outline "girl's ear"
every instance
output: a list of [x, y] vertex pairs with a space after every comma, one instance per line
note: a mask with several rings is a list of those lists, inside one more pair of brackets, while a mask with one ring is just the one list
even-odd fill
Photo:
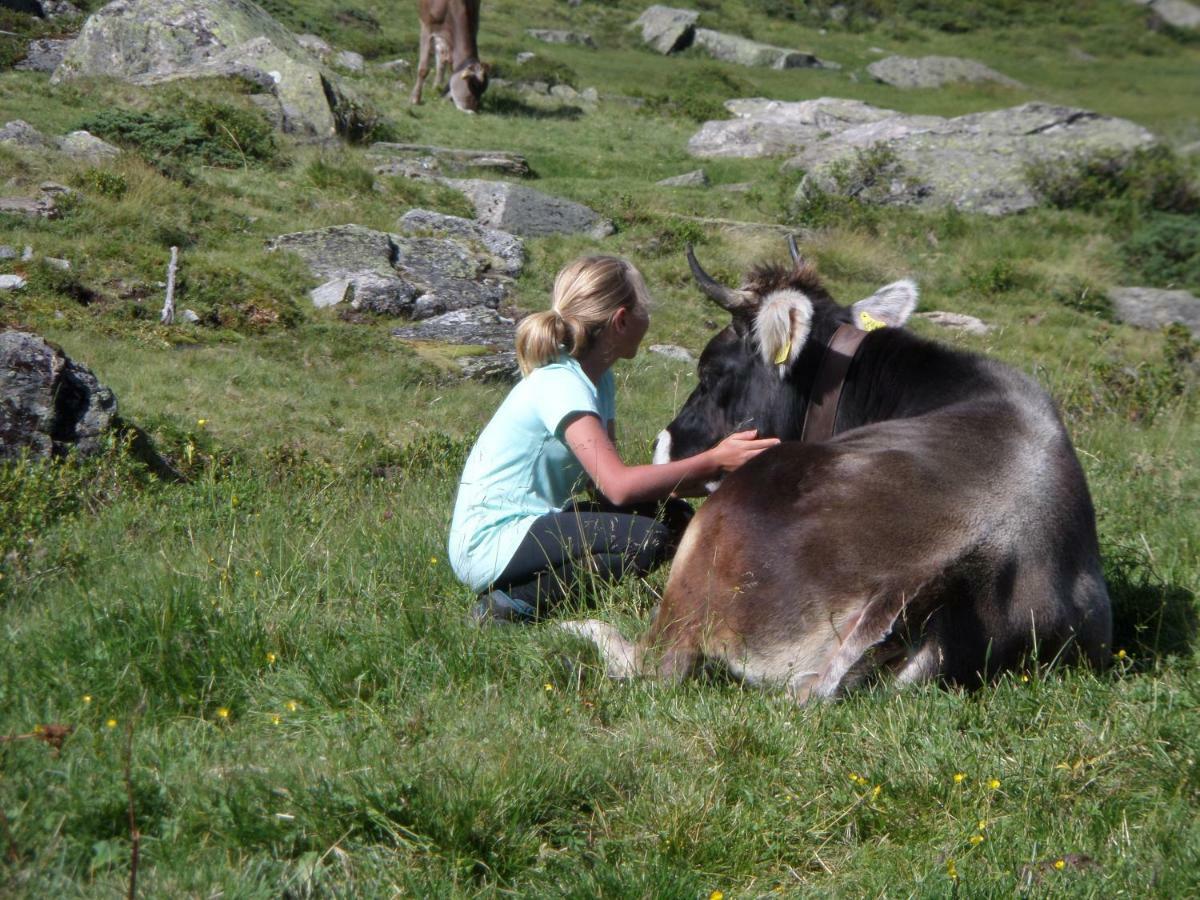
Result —
[[621, 306], [613, 314], [610, 320], [610, 324], [617, 333], [622, 333], [628, 325], [629, 308]]

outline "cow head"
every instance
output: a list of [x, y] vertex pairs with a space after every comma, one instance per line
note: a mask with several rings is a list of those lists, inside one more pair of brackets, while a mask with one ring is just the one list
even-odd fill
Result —
[[806, 407], [826, 343], [841, 324], [850, 323], [868, 331], [882, 325], [898, 327], [905, 323], [917, 305], [917, 285], [907, 280], [894, 282], [848, 308], [838, 305], [828, 293], [815, 270], [802, 259], [792, 240], [792, 266], [764, 265], [751, 270], [738, 290], [726, 287], [707, 274], [687, 247], [688, 264], [703, 293], [731, 314], [732, 322], [709, 341], [698, 362], [699, 382], [676, 417], [659, 437], [654, 456], [656, 463], [685, 458], [708, 449], [733, 432], [755, 428], [762, 437], [775, 436], [787, 440], [799, 438]]
[[459, 110], [470, 113], [478, 112], [481, 98], [488, 85], [490, 66], [477, 60], [470, 60], [451, 74], [447, 89], [448, 93]]

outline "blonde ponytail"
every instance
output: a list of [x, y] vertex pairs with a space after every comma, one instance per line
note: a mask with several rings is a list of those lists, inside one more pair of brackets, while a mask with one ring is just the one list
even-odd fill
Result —
[[564, 352], [577, 359], [586, 353], [595, 337], [605, 328], [618, 308], [645, 307], [650, 299], [641, 274], [626, 260], [610, 256], [586, 256], [566, 265], [555, 278], [552, 309], [527, 315], [517, 327], [516, 352], [523, 375], [554, 361]]

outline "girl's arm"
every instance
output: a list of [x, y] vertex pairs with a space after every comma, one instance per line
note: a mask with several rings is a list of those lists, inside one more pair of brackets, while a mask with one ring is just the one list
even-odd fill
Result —
[[675, 491], [692, 489], [723, 471], [732, 471], [763, 451], [779, 443], [777, 438], [755, 439], [757, 432], [753, 430], [736, 433], [728, 437], [715, 447], [689, 458], [659, 465], [643, 465], [627, 466], [620, 458], [611, 438], [598, 417], [592, 414], [583, 414], [567, 424], [564, 435], [567, 444], [602, 494], [614, 505], [623, 506], [638, 502], [665, 498]]

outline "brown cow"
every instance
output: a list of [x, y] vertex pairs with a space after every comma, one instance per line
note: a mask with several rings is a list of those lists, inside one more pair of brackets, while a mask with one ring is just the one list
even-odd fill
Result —
[[436, 56], [435, 87], [440, 87], [443, 67], [448, 58], [452, 70], [449, 80], [448, 91], [455, 105], [464, 112], [473, 113], [478, 111], [481, 98], [488, 85], [489, 66], [479, 61], [477, 46], [480, 5], [479, 0], [419, 0], [419, 15], [421, 26], [419, 61], [416, 80], [410, 99], [413, 104], [420, 104], [423, 85], [428, 73], [431, 52]]
[[[914, 283], [898, 281], [847, 308], [834, 303], [815, 271], [797, 257], [793, 267], [765, 266], [753, 271], [738, 291], [718, 284], [701, 269], [688, 247], [689, 263], [704, 292], [732, 314], [732, 323], [712, 339], [699, 360], [699, 385], [660, 438], [655, 460], [687, 457], [748, 426], [785, 441], [726, 477], [692, 520], [675, 558], [666, 591], [648, 633], [635, 645], [598, 620], [564, 623], [562, 628], [596, 642], [612, 675], [684, 676], [704, 660], [719, 661], [747, 681], [781, 685], [799, 701], [836, 696], [874, 673], [891, 673], [899, 684], [936, 680], [971, 686], [1030, 660], [1081, 660], [1102, 667], [1110, 656], [1111, 612], [1099, 555], [1094, 513], [1084, 475], [1053, 402], [1030, 377], [998, 362], [921, 338], [901, 327], [917, 304]], [[841, 394], [826, 391], [828, 371], [840, 371]], [[812, 438], [811, 422], [824, 419], [829, 430]]]

